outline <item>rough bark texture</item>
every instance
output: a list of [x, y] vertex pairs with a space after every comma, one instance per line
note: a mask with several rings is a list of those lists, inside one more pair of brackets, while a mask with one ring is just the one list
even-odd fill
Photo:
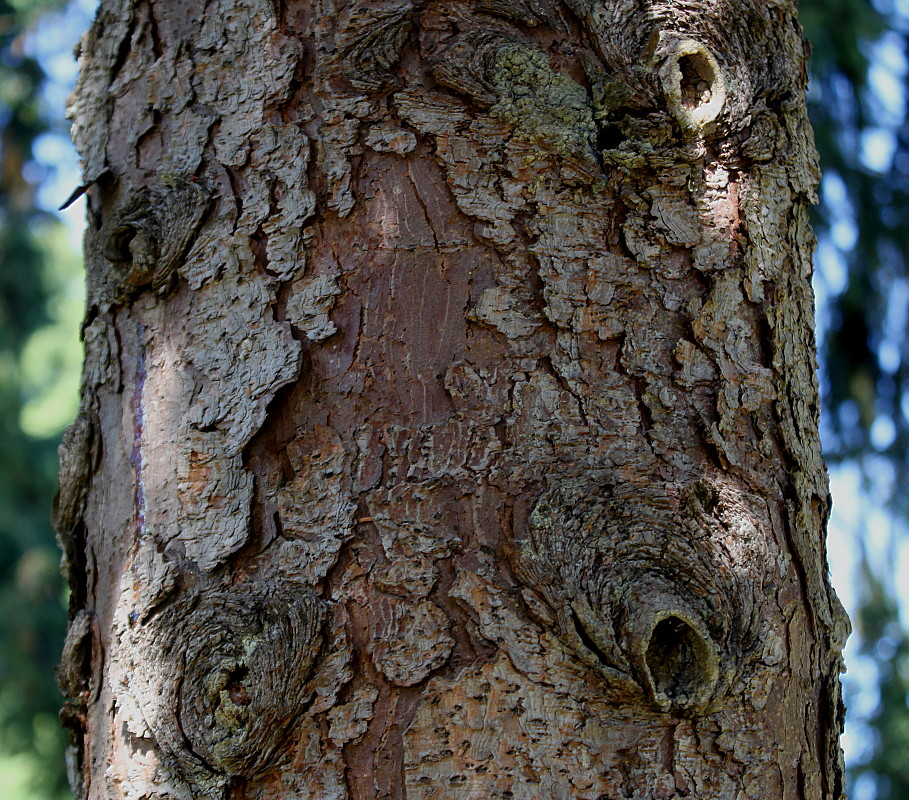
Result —
[[407, 0], [105, 0], [81, 47], [81, 79], [71, 109], [89, 200], [86, 356], [82, 411], [64, 439], [57, 521], [72, 587], [73, 621], [61, 668], [74, 788], [90, 800], [489, 798], [816, 800], [841, 797], [839, 665], [847, 624], [827, 581], [823, 535], [829, 497], [818, 443], [808, 212], [818, 174], [804, 108], [805, 50], [790, 0], [481, 0], [450, 2]]

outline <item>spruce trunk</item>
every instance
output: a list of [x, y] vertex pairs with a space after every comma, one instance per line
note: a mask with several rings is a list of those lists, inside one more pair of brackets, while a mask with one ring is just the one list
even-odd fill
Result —
[[274, 800], [585, 799], [835, 800], [842, 797], [840, 655], [848, 624], [827, 580], [824, 531], [830, 501], [818, 437], [809, 212], [819, 175], [805, 111], [806, 49], [790, 0], [471, 0], [207, 0], [105, 0], [81, 47], [81, 78], [70, 107], [88, 195], [86, 356], [81, 411], [61, 446], [61, 488], [55, 515], [72, 589], [71, 627], [61, 669], [73, 788], [87, 800]]

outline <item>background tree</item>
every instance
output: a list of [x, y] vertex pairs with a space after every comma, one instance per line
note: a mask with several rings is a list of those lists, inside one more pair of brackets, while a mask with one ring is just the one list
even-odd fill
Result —
[[[860, 567], [855, 577], [865, 585], [855, 620], [860, 643], [855, 659], [873, 662], [873, 669], [860, 671], [853, 705], [862, 708], [878, 682], [876, 709], [866, 718], [856, 713], [852, 725], [868, 729], [855, 737], [864, 744], [863, 752], [854, 752], [855, 776], [864, 776], [851, 795], [861, 798], [903, 799], [909, 779], [909, 766], [903, 756], [905, 735], [900, 733], [909, 724], [903, 651], [906, 636], [895, 593], [903, 582], [896, 571], [907, 512], [907, 434], [906, 356], [909, 345], [905, 222], [909, 197], [906, 111], [907, 101], [906, 35], [909, 21], [903, 5], [849, 0], [834, 4], [802, 0], [800, 17], [813, 44], [811, 114], [826, 179], [816, 226], [821, 242], [822, 292], [821, 329], [825, 456], [833, 465], [859, 466], [867, 486], [860, 501], [875, 508], [885, 504], [894, 516], [894, 540], [875, 548], [887, 557], [871, 559], [872, 542], [860, 548]], [[858, 538], [875, 539], [867, 529]]]
[[518, 2], [332, 4], [249, 2], [138, 5], [110, 0], [82, 45], [82, 75], [72, 110], [89, 200], [86, 360], [81, 413], [64, 438], [57, 521], [71, 581], [72, 620], [60, 674], [76, 744], [74, 782], [91, 797], [277, 796], [288, 791], [311, 797], [564, 796], [840, 796], [838, 670], [846, 623], [826, 581], [823, 534], [828, 502], [816, 424], [808, 211], [818, 177], [803, 101], [807, 66], [792, 7], [778, 3], [654, 5]]

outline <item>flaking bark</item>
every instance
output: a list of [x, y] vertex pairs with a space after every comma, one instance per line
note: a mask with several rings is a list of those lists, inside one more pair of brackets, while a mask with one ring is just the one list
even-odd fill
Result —
[[805, 51], [791, 3], [772, 0], [674, 3], [577, 0], [414, 1], [105, 0], [81, 47], [81, 78], [70, 108], [88, 187], [86, 362], [80, 415], [63, 440], [57, 523], [73, 591], [71, 631], [61, 664], [74, 790], [89, 800], [473, 798], [795, 798], [841, 798], [839, 655], [849, 626], [826, 578], [824, 531], [829, 500], [818, 440], [808, 212], [819, 176], [804, 107]]

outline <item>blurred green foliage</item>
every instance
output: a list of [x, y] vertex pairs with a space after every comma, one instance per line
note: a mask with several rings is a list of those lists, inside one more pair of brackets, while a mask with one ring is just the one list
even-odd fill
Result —
[[[867, 486], [885, 494], [897, 527], [909, 520], [909, 339], [909, 125], [907, 118], [909, 6], [900, 0], [800, 0], [800, 18], [813, 48], [810, 108], [824, 176], [821, 204], [815, 226], [821, 243], [819, 269], [823, 283], [827, 271], [820, 312], [824, 448], [828, 462], [859, 465]], [[859, 557], [859, 577], [864, 591], [853, 621], [859, 642], [858, 657], [871, 664], [877, 684], [852, 690], [877, 695], [871, 712], [849, 722], [860, 727], [866, 747], [850, 760], [850, 796], [862, 800], [908, 800], [909, 788], [909, 643], [895, 595], [899, 580], [890, 566], [874, 569], [865, 546]]]
[[[906, 220], [909, 213], [909, 128], [906, 123], [906, 35], [909, 30], [909, 6], [902, 9], [888, 0], [801, 0], [801, 18], [813, 46], [811, 112], [827, 188], [842, 187], [846, 196], [837, 200], [826, 193], [820, 212], [819, 232], [831, 241], [844, 274], [828, 299], [822, 357], [824, 369], [828, 459], [837, 461], [884, 454], [904, 479], [909, 479], [909, 297], [909, 238], [906, 234]], [[909, 512], [909, 492], [892, 498], [903, 514]]]
[[41, 66], [25, 52], [23, 34], [42, 13], [58, 5], [54, 0], [0, 0], [0, 787], [0, 794], [9, 800], [41, 800], [67, 797], [62, 756], [65, 741], [57, 719], [60, 702], [53, 675], [65, 631], [65, 587], [58, 568], [59, 555], [48, 516], [56, 482], [56, 445], [63, 425], [72, 417], [79, 364], [78, 331], [80, 264], [58, 219], [36, 207], [36, 184], [41, 175], [34, 158], [35, 142], [53, 127], [42, 106], [41, 92], [45, 77]]
[[861, 654], [875, 662], [877, 672], [878, 703], [866, 723], [874, 736], [867, 754], [852, 770], [853, 783], [862, 784], [862, 796], [868, 794], [880, 800], [904, 800], [909, 797], [909, 766], [906, 761], [909, 750], [909, 637], [899, 622], [899, 609], [891, 591], [883, 580], [866, 566], [863, 573], [866, 594], [855, 621], [862, 635]]

